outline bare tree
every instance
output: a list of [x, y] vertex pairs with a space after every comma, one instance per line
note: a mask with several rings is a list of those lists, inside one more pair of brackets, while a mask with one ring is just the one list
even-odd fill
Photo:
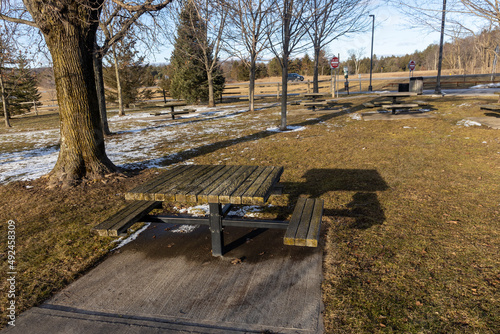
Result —
[[355, 67], [355, 73], [356, 75], [359, 74], [359, 67], [363, 56], [365, 52], [365, 48], [360, 48], [358, 49], [352, 49], [348, 50], [349, 59], [352, 61]]
[[[103, 64], [103, 58], [115, 44], [122, 40], [130, 31], [132, 27], [139, 27], [149, 32], [148, 36], [156, 35], [154, 29], [158, 26], [155, 15], [167, 5], [171, 0], [161, 0], [161, 2], [155, 4], [153, 0], [148, 0], [143, 3], [135, 6], [126, 6], [118, 1], [108, 1], [103, 7], [101, 17], [99, 24], [98, 37], [102, 34], [101, 42], [96, 42], [94, 53], [94, 67], [96, 78], [96, 83], [98, 94], [98, 99], [104, 135], [111, 135], [108, 124], [106, 110], [105, 93], [102, 68]], [[147, 49], [151, 49], [150, 41], [155, 41], [158, 39], [144, 38], [140, 38], [140, 33], [134, 35], [148, 45]], [[124, 115], [123, 104], [119, 108], [119, 114]], [[143, 23], [144, 14], [149, 14]], [[117, 72], [117, 79], [119, 82], [119, 75]], [[118, 91], [120, 89], [118, 84]]]
[[267, 15], [268, 22], [267, 24], [273, 28], [269, 34], [269, 40], [270, 48], [278, 60], [282, 69], [282, 86], [280, 130], [285, 131], [287, 128], [287, 99], [288, 87], [287, 83], [288, 71], [288, 64], [291, 54], [295, 51], [306, 46], [303, 38], [310, 26], [309, 18], [310, 14], [307, 0], [284, 0], [282, 1], [277, 1], [273, 7], [273, 11], [274, 15]]
[[[50, 182], [68, 185], [84, 178], [95, 179], [118, 170], [106, 155], [94, 73], [94, 53], [97, 29], [104, 0], [82, 0], [78, 1], [62, 0], [55, 0], [48, 2], [33, 0], [24, 0], [25, 7], [18, 3], [4, 3], [0, 18], [13, 22], [26, 24], [40, 29], [44, 37], [52, 58], [60, 118], [60, 152], [55, 166], [49, 174]], [[127, 10], [137, 9], [139, 5], [126, 4], [118, 0], [112, 0]], [[146, 0], [143, 5], [153, 6], [153, 0]], [[166, 0], [161, 4], [165, 6], [172, 0]], [[26, 16], [26, 9], [30, 15]]]
[[368, 18], [369, 0], [310, 0], [311, 12], [311, 18], [310, 16], [311, 26], [307, 31], [312, 43], [314, 51], [314, 65], [313, 88], [314, 92], [318, 92], [319, 61], [321, 49], [334, 40], [342, 36], [364, 31], [368, 28], [367, 22]]
[[259, 57], [265, 50], [269, 48], [268, 38], [267, 37], [270, 31], [270, 27], [267, 23], [266, 17], [272, 14], [272, 10], [275, 0], [233, 0], [228, 2], [230, 10], [230, 16], [232, 25], [236, 28], [234, 32], [230, 29], [230, 37], [234, 43], [231, 51], [236, 54], [249, 68], [249, 96], [250, 110], [254, 111], [255, 80], [256, 78], [256, 63]]

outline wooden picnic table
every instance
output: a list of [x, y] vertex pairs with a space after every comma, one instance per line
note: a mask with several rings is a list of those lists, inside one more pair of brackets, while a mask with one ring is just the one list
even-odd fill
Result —
[[397, 109], [408, 109], [416, 107], [418, 107], [418, 104], [406, 104], [402, 103], [402, 101], [397, 99], [408, 97], [415, 96], [419, 95], [415, 92], [393, 92], [389, 93], [380, 93], [379, 96], [384, 97], [389, 97], [393, 100], [391, 105], [385, 105], [384, 107], [392, 110], [392, 114], [395, 114]]
[[302, 101], [300, 104], [304, 106], [312, 108], [313, 112], [317, 107], [328, 107], [334, 104], [336, 102], [332, 101], [325, 101], [324, 98], [330, 94], [326, 93], [305, 93], [300, 95], [306, 98], [310, 98], [310, 100]]
[[[233, 204], [254, 205], [264, 205], [275, 189], [283, 172], [283, 167], [263, 166], [194, 165], [181, 165], [173, 168], [159, 175], [150, 181], [133, 189], [125, 194], [125, 199], [132, 201], [125, 209], [94, 228], [101, 235], [109, 235], [106, 231], [117, 231], [139, 220], [158, 223], [208, 225], [211, 233], [212, 251], [213, 256], [222, 256], [224, 243], [222, 230], [224, 226], [234, 226], [254, 228], [270, 228], [287, 229], [283, 243], [290, 245], [316, 247], [319, 236], [319, 229], [321, 222], [323, 203], [322, 199], [300, 199], [289, 222], [274, 220], [261, 220], [241, 218], [225, 218]], [[159, 206], [164, 202], [175, 202], [186, 202], [209, 203], [209, 217], [201, 217], [162, 215], [147, 215], [150, 211]]]

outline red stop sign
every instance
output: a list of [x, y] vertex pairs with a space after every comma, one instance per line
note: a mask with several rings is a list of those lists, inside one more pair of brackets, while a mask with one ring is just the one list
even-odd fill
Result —
[[409, 67], [410, 71], [413, 71], [415, 69], [416, 65], [415, 61], [411, 60], [409, 63]]
[[331, 59], [330, 64], [332, 69], [333, 68], [337, 68], [339, 65], [339, 58], [335, 56]]

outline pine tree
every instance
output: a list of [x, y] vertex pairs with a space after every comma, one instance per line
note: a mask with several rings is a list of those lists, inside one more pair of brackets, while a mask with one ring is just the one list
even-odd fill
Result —
[[[149, 66], [144, 64], [144, 57], [138, 57], [138, 52], [135, 48], [135, 41], [130, 38], [125, 38], [116, 46], [116, 59], [118, 63], [118, 72], [123, 104], [128, 108], [133, 103], [143, 98], [147, 98], [145, 92], [139, 89], [151, 83], [147, 80], [150, 79]], [[110, 55], [106, 59], [109, 66], [104, 67], [104, 80], [105, 84], [108, 88], [106, 98], [110, 101], [117, 101], [118, 97], [117, 87], [118, 87], [114, 61]]]
[[13, 73], [12, 78], [8, 81], [7, 89], [10, 90], [9, 107], [12, 115], [29, 112], [34, 105], [39, 103], [41, 96], [38, 90], [38, 81], [36, 75], [29, 69], [27, 59], [22, 55], [20, 55], [17, 60], [17, 68]]
[[[208, 78], [205, 66], [202, 60], [204, 56], [203, 51], [199, 43], [206, 39], [207, 29], [205, 22], [199, 16], [192, 3], [189, 0], [184, 7], [180, 15], [180, 23], [177, 29], [177, 34], [171, 60], [170, 73], [171, 83], [170, 92], [172, 97], [178, 99], [184, 99], [190, 103], [207, 101], [209, 96], [208, 83]], [[218, 66], [213, 72], [214, 95], [217, 98], [221, 96], [225, 81], [221, 68]], [[213, 52], [209, 49], [208, 56], [212, 56]]]

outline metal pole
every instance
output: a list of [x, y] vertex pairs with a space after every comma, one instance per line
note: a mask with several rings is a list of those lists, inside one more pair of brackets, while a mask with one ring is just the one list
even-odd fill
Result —
[[371, 52], [370, 71], [370, 81], [368, 89], [368, 91], [372, 91], [372, 79], [373, 61], [373, 52], [374, 34], [374, 27], [375, 15], [371, 14], [370, 17], [372, 17], [372, 35], [371, 48]]

